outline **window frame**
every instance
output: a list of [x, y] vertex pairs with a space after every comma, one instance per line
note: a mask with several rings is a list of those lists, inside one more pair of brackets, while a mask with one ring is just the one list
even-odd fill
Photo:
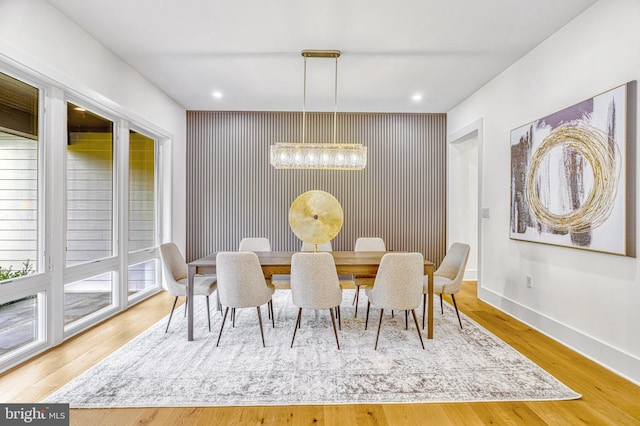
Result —
[[[149, 287], [126, 297], [125, 304], [130, 305], [134, 304], [162, 289], [162, 267], [159, 249], [161, 238], [161, 216], [162, 198], [161, 194], [162, 158], [161, 153], [162, 137], [148, 130], [134, 124], [127, 128], [126, 139], [126, 143], [122, 144], [126, 147], [126, 164], [130, 166], [130, 160], [129, 155], [131, 146], [130, 135], [132, 131], [143, 135], [154, 140], [154, 202], [155, 206], [154, 219], [154, 246], [134, 251], [129, 251], [130, 227], [129, 207], [130, 196], [130, 170], [128, 166], [124, 180], [126, 188], [126, 197], [127, 221], [126, 226], [123, 226], [123, 236], [122, 240], [125, 241], [127, 262], [123, 269], [122, 275], [128, 277], [128, 268], [141, 263], [155, 259], [156, 263], [155, 276], [155, 286]], [[128, 280], [124, 288], [126, 293], [128, 290]]]
[[34, 340], [0, 357], [0, 367], [14, 364], [23, 358], [32, 356], [44, 350], [50, 345], [51, 337], [48, 331], [48, 296], [51, 286], [50, 262], [47, 254], [49, 250], [49, 242], [47, 236], [47, 180], [46, 176], [47, 168], [46, 160], [48, 149], [46, 138], [46, 104], [48, 100], [46, 92], [46, 85], [24, 73], [18, 72], [0, 63], [0, 72], [10, 77], [38, 89], [37, 148], [37, 193], [36, 248], [37, 258], [35, 272], [29, 275], [2, 281], [0, 285], [0, 305], [9, 302], [31, 296], [36, 296], [37, 304], [37, 317], [36, 321], [37, 333]]
[[[170, 190], [171, 172], [170, 150], [172, 142], [172, 135], [143, 118], [91, 91], [86, 96], [72, 88], [6, 58], [0, 58], [0, 72], [38, 89], [38, 191], [37, 222], [38, 254], [37, 271], [31, 275], [5, 281], [0, 284], [0, 304], [30, 296], [37, 296], [37, 339], [0, 357], [0, 373], [62, 342], [101, 321], [161, 291], [162, 287], [162, 271], [159, 249], [163, 234], [171, 232], [171, 208], [164, 203], [172, 198], [162, 193], [164, 184]], [[112, 256], [92, 262], [66, 267], [67, 212], [66, 177], [66, 165], [67, 101], [81, 106], [113, 122], [113, 223]], [[154, 162], [155, 198], [155, 246], [132, 253], [128, 252], [128, 240], [122, 238], [128, 230], [128, 171], [129, 127], [155, 140]], [[64, 327], [64, 285], [69, 282], [111, 271], [114, 277], [112, 305]], [[156, 285], [142, 290], [127, 298], [128, 281], [127, 272], [130, 265], [151, 260], [156, 262]]]

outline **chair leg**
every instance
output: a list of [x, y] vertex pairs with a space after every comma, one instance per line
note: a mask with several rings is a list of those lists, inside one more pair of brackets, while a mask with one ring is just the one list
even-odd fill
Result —
[[341, 330], [341, 313], [340, 306], [337, 306], [336, 308], [338, 320], [339, 330]]
[[340, 349], [338, 337], [337, 331], [336, 329], [335, 318], [334, 314], [333, 309], [329, 309], [331, 316], [333, 326], [334, 334], [335, 336], [338, 349], [339, 351]]
[[441, 307], [441, 314], [443, 314], [443, 295], [442, 293], [439, 295]]
[[299, 329], [299, 324], [301, 320], [301, 318], [302, 308], [299, 308], [299, 311], [297, 317], [296, 323], [294, 327], [294, 332], [290, 347], [292, 348], [295, 338], [298, 327]]
[[218, 347], [223, 329], [227, 316], [229, 309], [229, 307], [226, 307], [224, 314], [223, 319], [220, 330], [216, 345], [216, 347]]
[[174, 301], [170, 315], [165, 332], [166, 334], [168, 331], [168, 330], [176, 304], [178, 299], [177, 295], [174, 300]]
[[461, 320], [457, 306], [455, 299], [455, 298], [454, 294], [451, 294], [452, 299], [456, 312], [456, 313], [458, 317], [460, 327], [462, 330], [462, 325]]
[[217, 306], [217, 308], [220, 312], [221, 316], [223, 315], [222, 308], [222, 304], [221, 306], [219, 292], [220, 291], [216, 290]]
[[405, 329], [408, 330], [408, 310], [405, 310]]
[[380, 313], [380, 317], [378, 329], [375, 346], [374, 350], [377, 350], [378, 341], [381, 328], [381, 324], [382, 322], [384, 309], [381, 308]]
[[357, 305], [356, 303], [359, 291], [359, 288], [360, 286], [356, 284], [356, 291], [354, 295], [353, 302], [352, 300], [352, 305]]
[[425, 293], [423, 293], [423, 303], [422, 322], [422, 327], [423, 331], [425, 327], [425, 322], [426, 306], [426, 302], [427, 302]]
[[413, 316], [416, 327], [420, 340], [422, 347], [423, 351], [425, 348], [424, 343], [421, 332], [420, 331], [419, 325], [415, 311], [415, 309], [412, 309], [411, 311]]
[[261, 335], [262, 339], [263, 347], [266, 347], [264, 337], [262, 321], [261, 314], [261, 310], [259, 305], [257, 308], [257, 310], [260, 328]]
[[355, 313], [354, 317], [357, 317], [358, 307], [359, 300], [359, 296], [360, 286], [358, 285], [356, 286], [355, 301]]
[[232, 326], [233, 327], [235, 327], [236, 312], [236, 308], [232, 308], [231, 312]]
[[367, 330], [369, 314], [370, 307], [370, 303], [368, 300], [367, 305], [366, 317], [365, 324], [365, 330]]
[[185, 299], [185, 305], [184, 303], [185, 308], [184, 312], [184, 316], [185, 318], [187, 314], [188, 300], [188, 296], [186, 296]]
[[393, 319], [394, 317], [394, 310], [392, 310], [391, 314], [393, 315], [391, 315]]
[[210, 309], [209, 296], [206, 296], [206, 301], [208, 317], [208, 327], [210, 333], [211, 331], [211, 326]]
[[275, 321], [273, 309], [273, 303], [272, 298], [268, 303], [268, 309], [270, 310], [270, 314], [272, 321], [272, 328], [275, 328]]

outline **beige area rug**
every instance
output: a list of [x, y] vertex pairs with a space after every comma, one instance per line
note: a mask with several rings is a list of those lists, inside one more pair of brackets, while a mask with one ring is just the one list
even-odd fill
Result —
[[374, 350], [379, 310], [372, 307], [368, 330], [363, 329], [367, 298], [362, 293], [357, 318], [351, 305], [353, 290], [344, 291], [342, 307], [342, 329], [339, 333], [341, 350], [337, 349], [328, 311], [303, 311], [303, 319], [292, 350], [290, 344], [298, 308], [292, 305], [290, 291], [278, 290], [274, 296], [275, 330], [267, 318], [267, 311], [263, 308], [266, 348], [262, 348], [256, 309], [238, 310], [235, 329], [226, 323], [219, 348], [215, 345], [222, 317], [212, 310], [212, 332], [208, 332], [204, 298], [197, 298], [195, 308], [195, 340], [188, 343], [183, 309], [176, 310], [169, 331], [165, 334], [166, 318], [48, 397], [46, 403], [69, 403], [72, 408], [213, 406], [455, 402], [576, 399], [580, 396], [462, 313], [463, 329], [459, 328], [454, 309], [445, 302], [445, 313], [441, 316], [437, 296], [433, 340], [424, 339], [426, 350], [422, 349], [410, 316], [409, 329], [405, 330], [404, 314], [396, 312], [395, 319], [385, 312], [378, 350]]

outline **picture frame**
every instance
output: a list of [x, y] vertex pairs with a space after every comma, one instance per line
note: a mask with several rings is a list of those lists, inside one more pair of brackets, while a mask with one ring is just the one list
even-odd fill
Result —
[[511, 131], [511, 186], [510, 239], [555, 245], [635, 257], [635, 153], [636, 81], [632, 81], [519, 127]]

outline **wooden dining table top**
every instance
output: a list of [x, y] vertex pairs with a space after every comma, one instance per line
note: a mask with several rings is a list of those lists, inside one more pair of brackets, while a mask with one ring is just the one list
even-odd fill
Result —
[[[328, 252], [333, 256], [338, 274], [371, 275], [375, 276], [381, 260], [384, 255], [391, 252], [380, 251], [376, 252], [372, 251], [332, 251]], [[267, 252], [255, 252], [259, 259], [262, 268], [266, 275], [279, 274], [286, 274], [290, 273], [291, 263], [291, 259], [295, 251], [269, 251]], [[215, 273], [216, 261], [216, 252], [188, 263], [191, 267], [196, 267], [199, 273]], [[426, 275], [434, 266], [433, 262], [424, 259], [424, 271]]]

